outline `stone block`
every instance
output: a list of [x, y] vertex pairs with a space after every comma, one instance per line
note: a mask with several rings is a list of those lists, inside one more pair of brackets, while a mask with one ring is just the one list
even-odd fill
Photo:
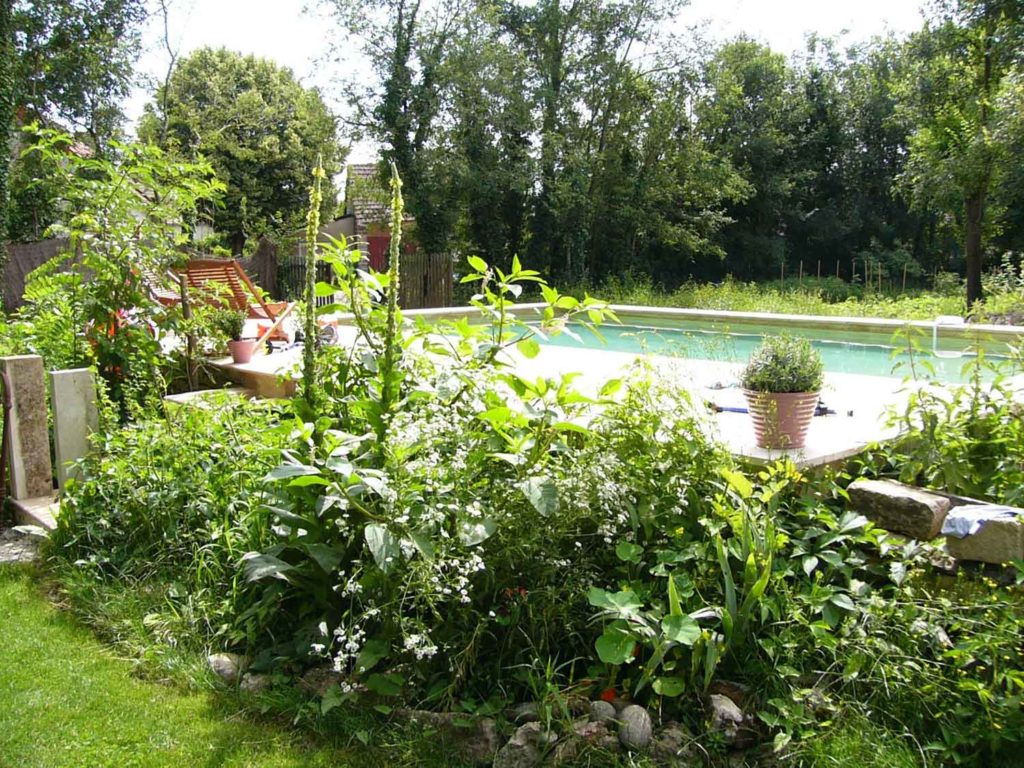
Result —
[[1018, 520], [992, 520], [985, 522], [979, 530], [972, 534], [962, 538], [947, 535], [946, 540], [948, 553], [958, 560], [975, 561], [996, 564], [1006, 563], [1018, 559], [1024, 559], [1024, 521]]
[[939, 535], [942, 524], [951, 506], [949, 499], [895, 481], [862, 479], [854, 482], [847, 488], [851, 507], [885, 530], [920, 540], [930, 540]]
[[10, 415], [8, 457], [10, 472], [12, 498], [17, 499], [30, 499], [52, 496], [53, 492], [51, 459], [49, 437], [47, 401], [42, 357], [34, 355], [0, 357], [0, 368], [7, 378], [12, 406]]
[[98, 429], [98, 412], [94, 377], [89, 369], [50, 371], [51, 397], [53, 412], [54, 451], [59, 489], [63, 490], [72, 469], [69, 465], [84, 457], [89, 449], [89, 436]]

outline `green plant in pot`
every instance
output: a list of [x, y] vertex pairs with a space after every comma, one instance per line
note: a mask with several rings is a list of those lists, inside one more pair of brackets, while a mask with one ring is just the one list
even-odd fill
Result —
[[212, 325], [228, 339], [228, 347], [234, 363], [238, 364], [249, 362], [255, 351], [257, 340], [242, 338], [247, 314], [239, 310], [221, 309], [215, 312], [212, 318]]
[[786, 336], [768, 336], [754, 352], [742, 374], [741, 381], [753, 423], [758, 447], [774, 449], [798, 449], [804, 446], [808, 429], [818, 403], [823, 377], [823, 363], [821, 357], [808, 340]]

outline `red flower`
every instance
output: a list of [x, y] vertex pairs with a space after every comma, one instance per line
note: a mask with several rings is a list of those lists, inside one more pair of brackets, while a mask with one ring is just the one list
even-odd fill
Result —
[[614, 687], [608, 687], [601, 692], [599, 698], [604, 701], [609, 703], [618, 697]]

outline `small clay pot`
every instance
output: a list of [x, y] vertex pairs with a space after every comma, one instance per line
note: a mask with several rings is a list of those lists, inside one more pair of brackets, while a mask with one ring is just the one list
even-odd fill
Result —
[[807, 433], [819, 399], [819, 392], [803, 393], [772, 393], [744, 390], [753, 424], [757, 446], [768, 449], [799, 449], [804, 447]]
[[235, 364], [242, 364], [250, 362], [254, 354], [257, 344], [257, 340], [248, 339], [244, 340], [232, 340], [228, 342], [228, 349]]

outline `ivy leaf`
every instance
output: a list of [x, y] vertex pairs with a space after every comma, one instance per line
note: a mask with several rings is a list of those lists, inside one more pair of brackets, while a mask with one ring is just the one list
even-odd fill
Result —
[[468, 520], [460, 522], [458, 528], [458, 535], [461, 542], [467, 547], [477, 545], [481, 543], [492, 536], [496, 530], [496, 524], [494, 520], [490, 518], [483, 518], [483, 519], [468, 521]]
[[701, 636], [701, 630], [696, 621], [689, 616], [670, 615], [663, 618], [661, 622], [662, 629], [667, 640], [689, 647], [693, 645]]
[[554, 483], [549, 477], [541, 476], [534, 476], [522, 481], [518, 486], [532, 505], [541, 516], [546, 517], [557, 512], [559, 508], [559, 502], [557, 488]]
[[379, 568], [386, 573], [395, 565], [400, 555], [400, 546], [399, 539], [392, 534], [385, 526], [376, 524], [367, 524], [364, 530], [364, 537], [374, 559]]

